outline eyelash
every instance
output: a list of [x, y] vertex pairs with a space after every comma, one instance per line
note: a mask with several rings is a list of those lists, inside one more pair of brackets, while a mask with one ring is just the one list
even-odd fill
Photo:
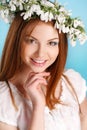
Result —
[[48, 43], [52, 46], [54, 46], [58, 45], [58, 42], [50, 42]]
[[28, 43], [32, 44], [33, 42], [36, 43], [37, 43], [37, 41], [31, 38], [26, 37], [25, 40], [26, 43]]

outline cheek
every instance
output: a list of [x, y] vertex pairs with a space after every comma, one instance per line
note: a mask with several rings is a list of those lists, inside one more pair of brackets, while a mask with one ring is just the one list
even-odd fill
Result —
[[59, 48], [58, 48], [53, 51], [51, 51], [51, 55], [53, 60], [55, 61], [59, 54]]
[[34, 54], [35, 50], [36, 49], [32, 48], [27, 44], [23, 43], [21, 47], [21, 60], [26, 63], [30, 63], [29, 62], [30, 57]]

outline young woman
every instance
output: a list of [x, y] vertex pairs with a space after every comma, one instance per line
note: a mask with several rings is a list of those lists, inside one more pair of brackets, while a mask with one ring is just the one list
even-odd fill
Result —
[[[34, 17], [32, 14], [31, 19], [25, 20], [23, 18], [20, 14], [22, 12], [17, 12], [9, 30], [5, 44], [2, 55], [0, 70], [0, 130], [46, 130], [87, 130], [87, 112], [86, 89], [86, 85], [85, 80], [81, 77], [79, 73], [71, 69], [67, 70], [64, 69], [66, 61], [67, 55], [68, 44], [67, 43], [67, 34], [54, 27], [56, 22], [55, 19], [47, 21], [42, 21], [39, 16]], [[44, 7], [47, 6], [45, 2]], [[23, 1], [28, 4], [27, 1]], [[40, 5], [40, 0], [39, 3]], [[23, 11], [22, 14], [23, 16]]]

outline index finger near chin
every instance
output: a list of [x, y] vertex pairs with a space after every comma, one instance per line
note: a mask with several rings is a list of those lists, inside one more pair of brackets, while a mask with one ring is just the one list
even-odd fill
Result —
[[30, 72], [28, 75], [28, 76], [26, 81], [30, 79], [35, 75], [37, 74], [33, 72]]
[[32, 81], [36, 80], [34, 79], [44, 78], [50, 75], [50, 73], [49, 72], [45, 72], [37, 73], [31, 72], [28, 77], [26, 81], [26, 85], [30, 80]]
[[40, 73], [35, 73], [39, 76], [43, 76], [41, 77], [48, 76], [50, 75], [50, 72], [42, 72]]

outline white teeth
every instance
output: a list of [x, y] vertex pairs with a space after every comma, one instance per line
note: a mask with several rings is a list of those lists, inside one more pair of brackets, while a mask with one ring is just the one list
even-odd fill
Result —
[[46, 62], [42, 60], [33, 60], [34, 62], [39, 63], [41, 63], [39, 64]]

